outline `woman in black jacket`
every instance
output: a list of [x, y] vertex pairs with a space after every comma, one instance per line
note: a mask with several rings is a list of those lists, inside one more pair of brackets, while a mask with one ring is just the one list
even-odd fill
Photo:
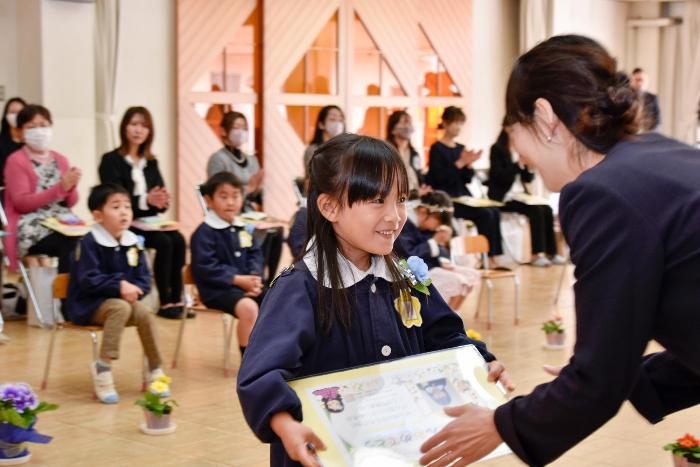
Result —
[[[121, 147], [103, 155], [99, 168], [101, 183], [111, 182], [121, 185], [131, 194], [131, 202], [135, 220], [158, 215], [169, 209], [171, 198], [158, 167], [158, 163], [151, 151], [154, 134], [153, 121], [150, 113], [145, 107], [130, 107], [126, 112], [120, 124]], [[145, 247], [155, 249], [154, 276], [161, 304], [158, 316], [173, 319], [180, 318], [183, 311], [182, 294], [182, 271], [185, 261], [186, 244], [183, 236], [177, 230], [144, 230], [132, 227], [133, 231], [145, 239]]]
[[[552, 36], [519, 58], [511, 74], [505, 99], [510, 137], [523, 162], [537, 169], [549, 191], [560, 192], [560, 218], [575, 267], [576, 342], [572, 358], [553, 381], [537, 386], [530, 395], [512, 399], [494, 410], [468, 405], [447, 410], [458, 418], [424, 444], [423, 466], [441, 457], [440, 465], [473, 463], [504, 441], [523, 462], [534, 467], [551, 462], [613, 418], [627, 399], [643, 417], [655, 424], [671, 413], [700, 404], [700, 184], [700, 151], [654, 132], [638, 135], [639, 99], [625, 75], [617, 70], [616, 61], [596, 41], [580, 36]], [[650, 340], [658, 341], [664, 351], [645, 355]]]
[[510, 197], [512, 190], [527, 193], [526, 183], [532, 182], [534, 178], [534, 173], [530, 172], [527, 166], [513, 160], [508, 135], [504, 128], [500, 133], [496, 142], [491, 146], [488, 191], [489, 198], [496, 201], [505, 202], [505, 206], [500, 209], [504, 212], [515, 212], [527, 216], [529, 221], [533, 256], [531, 265], [541, 267], [564, 263], [564, 258], [557, 255], [557, 248], [554, 230], [553, 212], [551, 207], [547, 205], [530, 205]]

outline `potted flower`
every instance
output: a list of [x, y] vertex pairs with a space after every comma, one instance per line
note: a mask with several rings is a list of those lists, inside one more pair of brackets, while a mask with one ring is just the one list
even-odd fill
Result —
[[663, 449], [672, 452], [674, 464], [675, 467], [686, 467], [690, 464], [700, 464], [700, 442], [696, 438], [689, 434], [685, 434], [682, 438], [678, 438], [675, 443], [670, 443], [664, 446]]
[[39, 401], [36, 395], [28, 384], [20, 383], [0, 384], [0, 465], [14, 465], [26, 463], [32, 458], [25, 443], [40, 443], [45, 444], [51, 441], [52, 437], [40, 434], [33, 429], [37, 421], [37, 415], [42, 412], [57, 409], [57, 405]]
[[551, 319], [543, 323], [541, 329], [545, 332], [547, 344], [547, 347], [554, 348], [560, 348], [564, 346], [565, 336], [565, 330], [562, 317], [557, 315]]
[[136, 401], [136, 404], [144, 408], [145, 422], [140, 425], [141, 432], [151, 435], [159, 435], [173, 433], [176, 428], [176, 424], [171, 421], [171, 414], [174, 406], [177, 406], [177, 402], [173, 400], [162, 400], [170, 394], [169, 385], [172, 379], [167, 376], [161, 376], [150, 384], [149, 389], [144, 395], [143, 399]]

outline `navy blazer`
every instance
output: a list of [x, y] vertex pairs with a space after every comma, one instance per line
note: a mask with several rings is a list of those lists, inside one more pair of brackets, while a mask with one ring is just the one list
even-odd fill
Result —
[[453, 149], [439, 141], [431, 145], [429, 155], [429, 170], [426, 176], [426, 183], [430, 185], [433, 189], [445, 191], [452, 197], [467, 196], [472, 196], [466, 185], [470, 183], [475, 173], [474, 170], [466, 166], [460, 169], [455, 166], [455, 162], [460, 158], [462, 151], [466, 148], [461, 144], [457, 144]]
[[303, 420], [300, 400], [285, 380], [386, 361], [430, 351], [470, 344], [474, 344], [488, 362], [495, 359], [482, 342], [469, 339], [465, 334], [463, 322], [448, 306], [432, 285], [430, 297], [414, 291], [421, 304], [422, 327], [406, 328], [394, 307], [390, 284], [387, 280], [370, 274], [347, 289], [353, 312], [351, 328], [346, 332], [342, 326], [336, 324], [328, 334], [321, 329], [316, 318], [317, 296], [317, 282], [304, 263], [300, 261], [284, 271], [276, 280], [265, 297], [239, 372], [237, 390], [245, 418], [253, 431], [262, 442], [271, 443], [270, 466], [300, 466], [288, 457], [281, 442], [270, 426], [271, 417], [278, 412], [286, 411], [299, 421]]
[[[145, 297], [151, 290], [151, 276], [142, 246], [133, 232], [126, 230], [119, 245], [110, 235], [111, 241], [102, 234], [95, 231], [93, 226], [93, 231], [83, 237], [80, 242], [71, 263], [69, 289], [66, 307], [68, 320], [79, 325], [92, 325], [92, 316], [105, 300], [112, 298], [121, 298], [120, 289], [120, 282], [124, 280], [141, 288], [144, 293], [141, 298]], [[136, 264], [129, 264], [130, 256], [135, 254], [137, 259]]]
[[287, 238], [287, 242], [293, 257], [296, 258], [304, 252], [306, 245], [307, 215], [307, 207], [301, 207], [295, 215]]
[[[549, 463], [596, 430], [616, 414], [624, 401], [629, 400], [641, 414], [653, 423], [660, 421], [665, 415], [700, 403], [700, 151], [655, 133], [648, 133], [614, 146], [599, 164], [583, 173], [563, 189], [560, 200], [561, 226], [571, 250], [571, 258], [575, 265], [576, 342], [573, 357], [557, 379], [537, 387], [530, 395], [513, 399], [496, 410], [495, 423], [502, 438], [525, 463], [538, 466]], [[657, 340], [667, 351], [643, 356], [649, 340]]]
[[233, 280], [236, 275], [262, 275], [263, 269], [263, 256], [256, 240], [252, 238], [252, 246], [247, 247], [241, 246], [240, 239], [241, 231], [246, 232], [245, 224], [229, 225], [223, 228], [215, 228], [203, 222], [193, 234], [190, 242], [192, 273], [194, 280], [203, 302], [208, 302], [237, 287], [233, 285]]
[[[446, 249], [435, 242], [431, 248], [431, 241], [433, 236], [433, 232], [421, 230], [408, 218], [398, 238], [398, 249], [404, 256], [417, 256], [424, 260], [429, 269], [441, 266], [439, 260], [440, 257], [449, 259], [450, 255]], [[434, 257], [433, 253], [438, 253]]]

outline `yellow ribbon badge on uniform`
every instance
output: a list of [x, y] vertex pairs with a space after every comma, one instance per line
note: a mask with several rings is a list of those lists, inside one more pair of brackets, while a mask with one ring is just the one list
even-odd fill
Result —
[[134, 267], [138, 265], [139, 256], [139, 252], [138, 248], [134, 246], [128, 249], [126, 254], [127, 258], [127, 262], [129, 266]]
[[248, 231], [244, 230], [240, 230], [239, 233], [239, 244], [241, 248], [247, 248], [252, 247], [253, 243], [253, 237]]
[[399, 298], [394, 299], [394, 304], [395, 308], [399, 314], [405, 327], [410, 328], [414, 326], [421, 327], [422, 323], [421, 308], [421, 304], [418, 298], [414, 297], [408, 290], [401, 290]]

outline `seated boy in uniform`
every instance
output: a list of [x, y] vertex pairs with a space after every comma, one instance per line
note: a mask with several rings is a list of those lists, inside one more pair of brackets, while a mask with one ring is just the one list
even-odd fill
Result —
[[209, 308], [221, 310], [238, 318], [237, 336], [242, 356], [248, 344], [248, 340], [258, 315], [259, 305], [263, 295], [263, 256], [252, 234], [254, 227], [241, 222], [237, 217], [241, 210], [244, 198], [242, 183], [231, 172], [220, 172], [210, 177], [200, 189], [208, 206], [208, 211], [203, 222], [192, 235], [190, 244], [191, 252], [192, 274], [202, 302]]
[[71, 268], [69, 290], [66, 309], [69, 320], [78, 325], [103, 325], [103, 336], [98, 359], [90, 364], [95, 394], [101, 402], [109, 404], [116, 403], [120, 400], [115, 388], [110, 363], [119, 358], [119, 347], [124, 327], [131, 325], [136, 325], [148, 363], [150, 382], [165, 376], [161, 368], [161, 357], [156, 341], [156, 326], [152, 310], [141, 300], [150, 290], [151, 278], [144, 253], [142, 243], [134, 233], [128, 230], [132, 220], [132, 212], [129, 193], [120, 185], [106, 183], [93, 187], [88, 200], [88, 206], [95, 220], [90, 232], [79, 242]]

